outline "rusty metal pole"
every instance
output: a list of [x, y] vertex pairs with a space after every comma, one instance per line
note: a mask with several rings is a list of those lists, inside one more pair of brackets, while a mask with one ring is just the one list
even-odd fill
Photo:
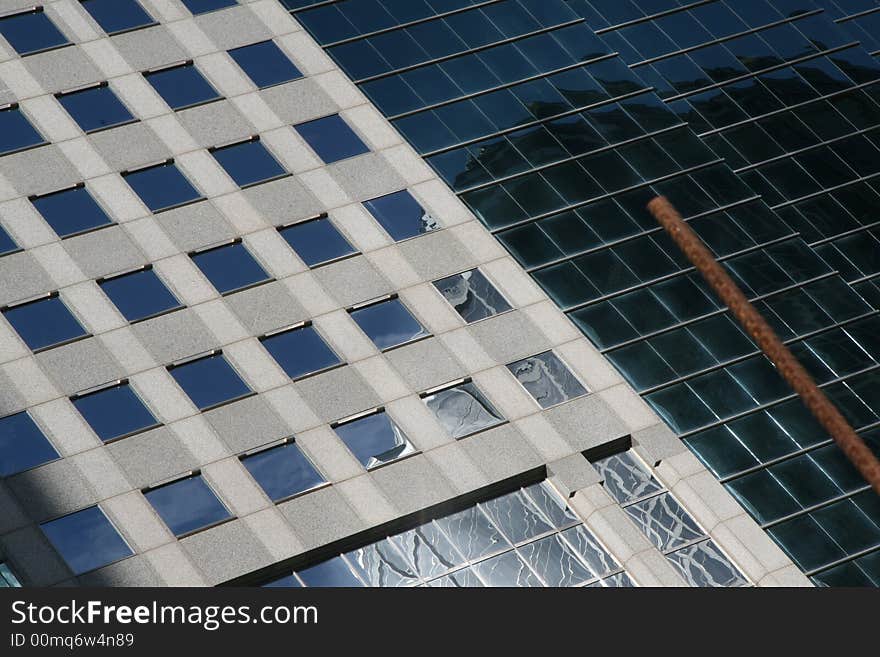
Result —
[[801, 398], [811, 412], [875, 491], [880, 495], [880, 462], [839, 411], [812, 379], [810, 375], [779, 338], [696, 234], [667, 199], [661, 196], [654, 199], [646, 207], [665, 229], [694, 266], [698, 270], [752, 338], [776, 367], [780, 374]]

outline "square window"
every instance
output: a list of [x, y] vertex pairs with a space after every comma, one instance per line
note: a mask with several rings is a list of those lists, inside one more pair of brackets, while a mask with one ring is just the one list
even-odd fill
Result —
[[278, 178], [288, 174], [262, 143], [259, 139], [255, 138], [247, 141], [227, 146], [216, 148], [210, 151], [218, 162], [239, 187], [246, 187]]
[[80, 0], [83, 6], [106, 33], [110, 35], [156, 24], [155, 20], [146, 12], [137, 0]]
[[325, 480], [295, 443], [290, 442], [243, 458], [241, 462], [273, 502], [284, 500], [323, 484]]
[[109, 128], [136, 120], [105, 82], [100, 85], [78, 91], [61, 94], [56, 94], [56, 98], [84, 132], [88, 133]]
[[30, 199], [34, 206], [61, 239], [83, 233], [113, 223], [104, 211], [93, 198], [83, 184], [73, 188]]
[[342, 362], [332, 349], [325, 343], [313, 326], [308, 325], [279, 333], [262, 338], [263, 345], [291, 379], [297, 379], [329, 369], [338, 365]]
[[272, 40], [266, 41], [241, 47], [228, 51], [232, 58], [259, 88], [264, 88], [301, 78], [302, 74], [299, 70]]
[[435, 286], [442, 295], [455, 309], [468, 324], [511, 310], [511, 306], [497, 290], [477, 268], [470, 271], [448, 277], [434, 282]]
[[59, 458], [56, 451], [27, 412], [22, 412], [0, 418], [0, 477], [6, 477], [30, 469]]
[[381, 352], [416, 340], [428, 336], [429, 332], [414, 318], [403, 303], [397, 297], [350, 311], [351, 316], [362, 330], [374, 343]]
[[15, 242], [9, 235], [4, 228], [0, 224], [0, 256], [6, 255], [21, 250]]
[[11, 105], [5, 109], [0, 109], [0, 155], [4, 155], [45, 143], [43, 138], [30, 123], [17, 105]]
[[270, 280], [269, 276], [263, 268], [254, 258], [240, 240], [230, 244], [197, 253], [191, 254], [192, 259], [202, 272], [211, 282], [220, 294], [226, 294], [241, 290]]
[[205, 103], [221, 97], [211, 84], [206, 80], [191, 61], [181, 65], [144, 73], [145, 78], [165, 101], [172, 110], [179, 110]]
[[53, 546], [63, 558], [74, 574], [78, 575], [107, 565], [134, 554], [131, 549], [101, 509], [96, 505], [71, 514], [42, 524], [41, 529]]
[[220, 352], [210, 356], [176, 366], [169, 367], [170, 373], [200, 411], [204, 411], [222, 404], [249, 396], [253, 392]]
[[149, 209], [153, 213], [187, 204], [201, 198], [199, 193], [179, 170], [173, 162], [169, 161], [159, 165], [122, 174], [128, 183]]
[[369, 152], [369, 149], [339, 115], [334, 115], [294, 126], [297, 131], [322, 161], [326, 164], [331, 164], [335, 162]]
[[296, 224], [280, 229], [280, 233], [301, 259], [310, 267], [314, 267], [331, 262], [358, 253], [335, 227], [329, 219], [321, 218]]
[[365, 202], [364, 205], [376, 220], [395, 241], [401, 241], [436, 230], [440, 228], [438, 222], [429, 214], [423, 208], [407, 190], [398, 192]]
[[0, 18], [0, 32], [18, 54], [22, 56], [53, 48], [68, 43], [66, 38], [43, 11], [42, 7], [26, 12]]
[[135, 434], [155, 427], [160, 424], [127, 382], [125, 382], [94, 392], [71, 398], [73, 404], [100, 439], [106, 442]]
[[413, 454], [417, 451], [405, 434], [386, 412], [382, 411], [335, 427], [336, 433], [363, 466], [368, 470]]
[[115, 277], [98, 281], [99, 286], [115, 305], [128, 322], [135, 322], [157, 316], [182, 306], [161, 280], [152, 268], [148, 268]]
[[213, 11], [224, 8], [233, 6], [237, 4], [237, 0], [182, 0], [183, 3], [192, 14], [196, 15]]
[[146, 491], [144, 495], [175, 536], [180, 537], [217, 524], [232, 517], [230, 513], [201, 475], [197, 475]]
[[424, 401], [451, 438], [460, 439], [503, 423], [504, 421], [499, 413], [473, 382], [468, 381], [440, 391], [424, 395]]
[[48, 297], [3, 310], [3, 314], [27, 345], [34, 352], [74, 340], [88, 334], [64, 304], [57, 294]]
[[542, 408], [548, 408], [586, 394], [587, 390], [575, 377], [568, 368], [551, 350], [544, 353], [512, 363], [507, 366], [510, 371]]

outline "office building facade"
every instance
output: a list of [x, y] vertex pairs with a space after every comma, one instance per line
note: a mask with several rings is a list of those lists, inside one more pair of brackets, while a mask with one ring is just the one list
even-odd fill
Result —
[[57, 0], [38, 7], [11, 0], [1, 4], [0, 301], [0, 468], [2, 578], [11, 584], [362, 586], [726, 586], [879, 584], [880, 517], [876, 499], [643, 209], [658, 192], [672, 199], [868, 441], [876, 440], [878, 421], [878, 230], [875, 217], [879, 64], [854, 30], [865, 30], [873, 11], [836, 2], [701, 2], [293, 0]]

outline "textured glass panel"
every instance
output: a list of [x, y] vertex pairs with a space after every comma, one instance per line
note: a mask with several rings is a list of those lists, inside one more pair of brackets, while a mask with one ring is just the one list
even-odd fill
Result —
[[574, 376], [564, 363], [552, 352], [547, 352], [511, 364], [507, 367], [532, 396], [544, 409], [586, 394], [586, 389]]
[[270, 40], [230, 50], [229, 54], [259, 88], [263, 88], [301, 78], [302, 74], [299, 70], [273, 41]]
[[58, 296], [3, 310], [3, 314], [27, 345], [34, 351], [66, 342], [83, 336], [87, 333]]
[[684, 548], [668, 555], [670, 561], [691, 586], [700, 587], [732, 587], [744, 585], [748, 583], [737, 570], [718, 549], [712, 540]]
[[465, 383], [430, 395], [423, 398], [429, 409], [433, 411], [440, 423], [451, 437], [459, 439], [499, 424], [504, 421], [498, 412], [473, 383]]
[[542, 482], [523, 489], [525, 493], [542, 512], [545, 517], [550, 520], [556, 528], [566, 527], [579, 520], [569, 507], [563, 497], [557, 493], [549, 483]]
[[0, 588], [7, 587], [7, 588], [20, 587], [21, 584], [7, 564], [0, 562]]
[[136, 322], [168, 311], [181, 305], [151, 268], [99, 282], [100, 287], [126, 319], [130, 322]]
[[639, 502], [625, 508], [627, 512], [637, 523], [645, 534], [658, 549], [665, 552], [699, 538], [704, 535], [691, 517], [669, 493], [661, 495]]
[[341, 363], [339, 357], [331, 350], [312, 326], [307, 326], [300, 329], [296, 329], [273, 335], [262, 340], [263, 345], [291, 379], [295, 379], [327, 369]]
[[158, 422], [127, 382], [73, 400], [73, 404], [101, 440], [105, 442], [157, 426]]
[[254, 479], [261, 487], [270, 499], [276, 502], [318, 486], [325, 481], [295, 443], [286, 444], [257, 453], [242, 459], [242, 463]]
[[476, 588], [485, 586], [475, 573], [472, 568], [465, 568], [447, 576], [436, 579], [428, 583], [428, 586], [440, 588]]
[[336, 427], [335, 431], [346, 445], [367, 470], [396, 460], [411, 454], [416, 451], [404, 433], [390, 417], [386, 412], [380, 412]]
[[363, 587], [364, 585], [353, 572], [345, 560], [341, 556], [298, 572], [299, 576], [307, 587]]
[[379, 350], [384, 350], [399, 346], [429, 335], [428, 331], [415, 319], [403, 303], [398, 299], [393, 299], [362, 308], [351, 312], [352, 317], [358, 325], [370, 338]]
[[280, 233], [297, 254], [310, 268], [356, 253], [356, 251], [336, 228], [329, 219], [319, 219], [296, 224], [282, 229]]
[[192, 255], [192, 260], [214, 286], [220, 294], [227, 294], [269, 280], [269, 276], [263, 268], [250, 253], [242, 242], [237, 242], [232, 244], [198, 253]]
[[559, 536], [555, 535], [528, 544], [519, 548], [519, 552], [526, 561], [549, 587], [565, 587], [576, 586], [593, 579], [594, 575], [583, 563], [569, 545], [561, 540]]
[[464, 558], [435, 523], [427, 523], [417, 528], [390, 538], [397, 547], [408, 559], [420, 576], [426, 579], [436, 577], [456, 567], [464, 562]]
[[132, 115], [107, 85], [103, 85], [84, 90], [57, 96], [59, 101], [84, 132], [89, 132], [104, 129], [134, 120]]
[[501, 496], [480, 505], [493, 521], [495, 525], [501, 529], [511, 542], [518, 544], [554, 530], [554, 528], [531, 499], [520, 490], [507, 495]]
[[565, 540], [589, 567], [593, 574], [601, 577], [615, 570], [619, 567], [614, 558], [599, 545], [594, 538], [581, 524], [560, 533]]
[[75, 574], [79, 574], [96, 569], [131, 555], [132, 551], [98, 506], [94, 506], [40, 525], [41, 529], [52, 544]]
[[169, 372], [194, 403], [202, 411], [212, 407], [241, 397], [251, 393], [250, 389], [239, 376], [222, 354], [205, 358], [172, 368]]
[[107, 34], [111, 34], [153, 24], [156, 23], [136, 0], [83, 0], [82, 5]]
[[110, 219], [84, 186], [48, 195], [31, 199], [34, 206], [56, 233], [59, 237], [63, 238], [112, 223]]
[[215, 524], [230, 517], [230, 513], [220, 501], [201, 475], [185, 479], [148, 491], [144, 495], [172, 532], [178, 537]]
[[368, 152], [368, 148], [341, 117], [334, 115], [295, 126], [296, 130], [325, 164], [329, 164]]
[[172, 110], [178, 110], [196, 105], [220, 98], [220, 96], [210, 83], [205, 79], [194, 64], [183, 65], [144, 74], [147, 80], [162, 97]]
[[590, 585], [593, 587], [618, 588], [630, 588], [635, 587], [634, 583], [626, 573], [619, 573], [609, 577]]
[[536, 575], [531, 571], [526, 563], [514, 552], [508, 552], [476, 564], [473, 568], [480, 578], [490, 587], [539, 587], [544, 586]]
[[347, 559], [354, 569], [368, 586], [379, 587], [390, 587], [409, 586], [418, 583], [418, 577], [412, 567], [388, 540], [384, 540], [346, 554]]
[[466, 322], [471, 323], [510, 310], [511, 306], [479, 270], [474, 270], [435, 281], [434, 285]]
[[464, 511], [441, 518], [435, 521], [456, 548], [467, 560], [472, 561], [507, 548], [509, 544], [484, 514], [474, 506]]
[[0, 477], [6, 477], [59, 458], [57, 453], [27, 412], [22, 412], [0, 418]]
[[653, 477], [649, 471], [629, 452], [624, 452], [598, 461], [593, 464], [604, 479], [604, 487], [619, 503], [624, 504], [659, 492], [664, 489]]

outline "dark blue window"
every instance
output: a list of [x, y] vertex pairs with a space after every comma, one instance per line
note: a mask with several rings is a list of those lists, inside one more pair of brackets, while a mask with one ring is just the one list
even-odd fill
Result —
[[156, 23], [152, 18], [143, 8], [137, 0], [82, 0], [82, 5], [107, 34], [112, 34], [152, 25]]
[[46, 142], [41, 135], [35, 130], [16, 104], [0, 111], [0, 155], [6, 154], [41, 144]]
[[88, 334], [58, 296], [54, 296], [5, 309], [3, 314], [31, 350], [36, 351], [81, 337]]
[[50, 542], [63, 558], [74, 574], [81, 574], [102, 567], [131, 555], [133, 552], [110, 521], [97, 505], [40, 525], [42, 530]]
[[203, 410], [250, 395], [252, 391], [244, 382], [222, 354], [216, 354], [211, 356], [170, 368], [170, 373], [198, 409]]
[[365, 468], [370, 469], [396, 460], [411, 454], [416, 451], [404, 433], [390, 417], [384, 412], [379, 412], [339, 426], [335, 428], [337, 434]]
[[277, 178], [288, 174], [262, 143], [259, 139], [252, 139], [244, 142], [210, 150], [213, 155], [239, 187], [245, 187]]
[[42, 10], [40, 9], [10, 16], [0, 19], [0, 32], [15, 50], [18, 54], [22, 56], [56, 47], [68, 43], [66, 38]]
[[133, 390], [128, 383], [122, 383], [114, 386], [78, 397], [72, 398], [72, 403], [102, 441], [106, 442], [146, 430], [159, 424], [156, 419]]
[[0, 418], [0, 477], [6, 477], [57, 459], [58, 454], [26, 411]]
[[221, 97], [214, 88], [202, 75], [194, 64], [187, 63], [182, 65], [156, 71], [144, 73], [144, 76], [172, 110], [178, 110], [208, 102]]
[[216, 524], [232, 516], [200, 474], [145, 492], [144, 495], [172, 532], [179, 537]]
[[2, 256], [19, 250], [19, 248], [13, 239], [9, 235], [4, 228], [0, 224], [0, 256]]
[[182, 0], [183, 4], [188, 8], [191, 13], [196, 15], [236, 5], [238, 1], [234, 0]]
[[204, 274], [212, 283], [220, 294], [226, 294], [270, 280], [269, 276], [241, 242], [236, 242], [231, 244], [198, 253], [192, 254], [192, 259]]
[[64, 238], [81, 233], [113, 223], [84, 186], [80, 185], [75, 188], [43, 196], [31, 198], [31, 202], [60, 238]]
[[148, 268], [120, 276], [99, 281], [100, 287], [116, 306], [128, 322], [135, 322], [158, 315], [182, 306], [167, 288], [152, 268]]
[[335, 227], [329, 219], [323, 218], [291, 225], [280, 230], [280, 233], [297, 254], [310, 268], [333, 261], [357, 252]]
[[77, 123], [84, 132], [91, 132], [108, 128], [132, 121], [135, 119], [106, 83], [98, 86], [78, 91], [56, 95], [60, 103]]
[[127, 182], [151, 211], [156, 212], [185, 204], [201, 198], [200, 194], [180, 171], [172, 161], [152, 167], [123, 174]]
[[378, 222], [395, 241], [400, 241], [435, 230], [439, 227], [435, 219], [429, 214], [424, 209], [407, 190], [398, 192], [365, 202], [364, 205]]
[[352, 317], [358, 325], [370, 338], [380, 350], [390, 349], [429, 335], [422, 325], [413, 316], [399, 299], [395, 298], [355, 310], [350, 313]]
[[287, 575], [261, 585], [264, 588], [297, 588], [302, 587], [298, 580], [292, 575]]
[[340, 556], [298, 572], [299, 576], [308, 587], [363, 587], [363, 584], [352, 571], [344, 560]]
[[340, 359], [327, 345], [311, 325], [262, 338], [263, 345], [291, 379], [297, 379], [307, 375], [322, 371], [341, 363]]
[[362, 141], [338, 114], [294, 126], [297, 131], [324, 163], [329, 164], [358, 155], [369, 152], [368, 148]]
[[313, 488], [325, 482], [325, 479], [321, 476], [295, 443], [291, 442], [241, 459], [243, 464], [271, 500], [277, 502]]
[[302, 74], [299, 70], [273, 41], [269, 40], [227, 51], [232, 58], [250, 78], [257, 87], [264, 88], [301, 78]]

